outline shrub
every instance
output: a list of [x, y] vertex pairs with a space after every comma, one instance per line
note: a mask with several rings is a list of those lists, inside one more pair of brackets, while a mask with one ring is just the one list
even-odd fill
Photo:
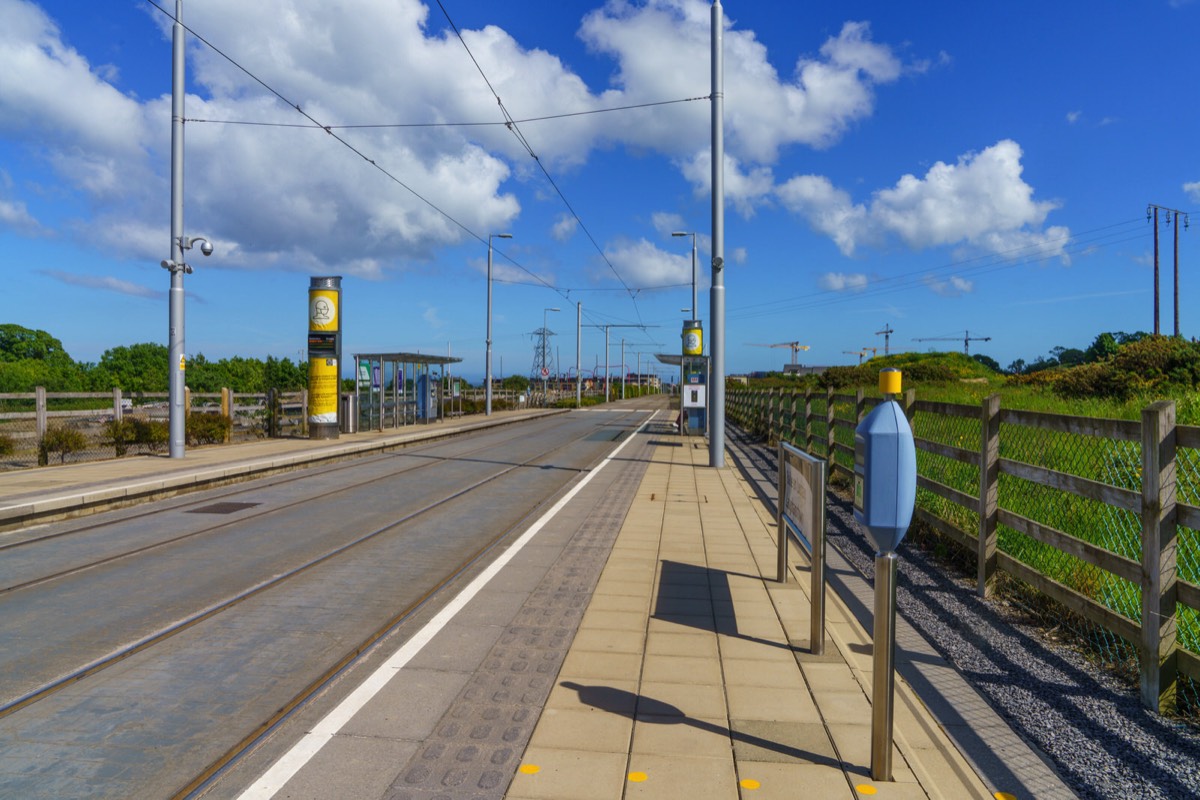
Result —
[[15, 450], [15, 442], [12, 437], [7, 434], [0, 433], [0, 456], [7, 456], [12, 454]]
[[60, 457], [60, 463], [64, 463], [67, 455], [88, 449], [88, 440], [84, 433], [76, 429], [64, 426], [49, 428], [39, 441], [38, 456], [38, 466], [46, 466], [49, 462], [50, 453], [58, 453]]
[[169, 425], [167, 421], [135, 419], [132, 421], [134, 429], [134, 442], [144, 451], [156, 452], [166, 446], [169, 441]]
[[114, 447], [116, 456], [121, 457], [126, 455], [130, 444], [135, 443], [137, 439], [137, 427], [134, 419], [121, 419], [107, 422], [104, 429], [104, 443]]
[[225, 442], [232, 428], [232, 421], [229, 416], [214, 414], [194, 414], [187, 416], [185, 427], [186, 436], [190, 444], [195, 445], [213, 444]]

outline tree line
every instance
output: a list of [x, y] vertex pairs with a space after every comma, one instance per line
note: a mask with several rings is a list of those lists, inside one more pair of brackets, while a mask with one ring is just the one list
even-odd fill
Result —
[[992, 358], [981, 354], [970, 356], [975, 360], [996, 372], [1012, 375], [1027, 375], [1060, 367], [1072, 367], [1085, 364], [1103, 362], [1116, 355], [1120, 347], [1148, 338], [1148, 333], [1140, 331], [1132, 333], [1119, 331], [1099, 333], [1087, 349], [1070, 348], [1059, 346], [1053, 347], [1046, 356], [1039, 356], [1028, 362], [1021, 358], [1016, 359], [1005, 368]]
[[[145, 343], [115, 347], [105, 351], [97, 363], [75, 362], [59, 340], [44, 330], [36, 330], [9, 323], [0, 325], [0, 393], [28, 393], [40, 385], [53, 392], [106, 392], [116, 388], [127, 394], [167, 392], [169, 376], [169, 349], [163, 344]], [[197, 353], [186, 365], [186, 382], [193, 392], [208, 393], [227, 388], [239, 393], [260, 393], [272, 388], [290, 392], [307, 386], [307, 365], [269, 356], [265, 360], [235, 357], [212, 361]]]

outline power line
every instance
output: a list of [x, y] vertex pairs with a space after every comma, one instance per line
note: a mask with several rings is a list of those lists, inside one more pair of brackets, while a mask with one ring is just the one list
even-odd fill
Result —
[[604, 252], [561, 189], [554, 180], [506, 107], [464, 39], [441, 0], [437, 0], [438, 5], [458, 39], [466, 51], [497, 102], [506, 122], [506, 126], [513, 134], [522, 146], [535, 161], [547, 180], [556, 192], [598, 253], [628, 293], [640, 321], [641, 317], [634, 292], [629, 287], [623, 278]]
[[[345, 139], [334, 132], [334, 127], [323, 125], [298, 104], [293, 102], [190, 27], [181, 23], [183, 28], [211, 50], [312, 123], [313, 127], [321, 128], [336, 141], [356, 155], [470, 236], [482, 243], [487, 243], [487, 239], [473, 231], [456, 218], [422, 195]], [[533, 278], [539, 283], [561, 295], [566, 300], [570, 300], [561, 291], [503, 252], [496, 250], [507, 261]], [[151, 5], [174, 22], [175, 17], [154, 0], [145, 0]]]
[[525, 118], [519, 120], [462, 122], [416, 123], [377, 123], [330, 125], [307, 124], [248, 120], [209, 119], [201, 118], [185, 118], [184, 122], [287, 128], [333, 130], [360, 129], [394, 129], [417, 128], [466, 127], [492, 127], [543, 121], [550, 121], [582, 116], [648, 108], [711, 99], [707, 96], [702, 96], [613, 107]]

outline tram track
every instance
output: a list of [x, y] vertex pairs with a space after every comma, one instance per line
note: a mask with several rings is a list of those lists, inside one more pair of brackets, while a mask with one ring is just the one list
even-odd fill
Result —
[[[447, 494], [387, 524], [376, 528], [304, 562], [192, 613], [0, 704], [0, 720], [32, 706], [66, 688], [80, 683], [195, 626], [339, 557], [514, 472], [534, 466], [540, 461], [581, 441], [586, 437], [574, 437]], [[375, 643], [490, 550], [507, 537], [547, 501], [541, 500], [524, 511], [517, 521], [472, 552], [422, 596], [395, 614], [341, 657], [249, 737], [255, 739], [298, 706]], [[61, 574], [57, 578], [75, 575], [100, 565], [158, 548], [174, 542], [235, 524], [231, 521], [148, 547], [134, 553], [116, 556]], [[394, 479], [426, 465], [416, 465], [389, 475], [385, 479]], [[50, 576], [25, 584], [26, 588], [53, 580]], [[282, 512], [283, 507], [274, 507], [257, 516]], [[308, 497], [288, 507], [309, 503], [319, 498]], [[468, 452], [497, 448], [496, 442]], [[639, 412], [629, 412], [613, 421], [625, 420]], [[378, 477], [361, 483], [368, 486], [386, 477]], [[340, 487], [329, 494], [348, 491], [351, 487]], [[577, 473], [585, 472], [595, 465], [594, 461]], [[513, 437], [498, 444], [503, 444], [522, 437]]]
[[[428, 462], [415, 464], [399, 470], [341, 486], [287, 503], [244, 514], [235, 519], [207, 526], [68, 568], [9, 585], [0, 587], [0, 597], [16, 592], [37, 587], [56, 580], [72, 577], [93, 569], [145, 554], [198, 537], [223, 531], [237, 525], [358, 490], [405, 476], [421, 470], [434, 468], [449, 461], [470, 461], [470, 456], [522, 439], [522, 434], [492, 442], [449, 456], [430, 456], [410, 451], [371, 457], [367, 461], [378, 462], [393, 458], [428, 458]], [[162, 513], [158, 509], [78, 528], [0, 546], [0, 552], [32, 544], [43, 544], [68, 536], [99, 531]], [[221, 494], [224, 500], [253, 494], [310, 478], [313, 472]], [[213, 503], [212, 497], [177, 505], [173, 510], [182, 511], [204, 507]], [[322, 470], [324, 477], [339, 471], [348, 471], [366, 461], [342, 463]], [[551, 430], [563, 428], [567, 423], [559, 422]]]
[[[364, 456], [330, 465], [289, 473], [284, 477], [263, 479], [262, 483], [256, 481], [254, 486], [225, 491], [220, 495], [225, 499], [238, 497], [307, 480], [318, 470], [324, 475], [349, 470], [367, 463], [391, 459], [419, 457], [423, 452], [445, 446], [445, 440], [420, 446], [408, 445], [398, 450]], [[61, 531], [0, 544], [0, 555], [13, 550], [80, 534], [94, 532], [161, 513], [159, 509], [125, 515], [118, 519], [89, 524]], [[486, 444], [448, 458], [440, 457], [427, 464], [416, 465], [400, 471], [336, 489], [317, 497], [309, 497], [290, 505], [295, 505], [393, 478], [411, 471], [432, 466], [441, 461], [462, 458], [506, 443], [520, 440], [525, 435], [519, 434], [502, 439], [499, 443]], [[189, 500], [174, 507], [178, 510], [185, 510], [207, 505], [213, 502], [211, 497]], [[22, 585], [0, 587], [0, 594], [22, 587]], [[556, 429], [568, 424], [567, 419], [556, 419]], [[207, 530], [224, 527], [217, 525]]]

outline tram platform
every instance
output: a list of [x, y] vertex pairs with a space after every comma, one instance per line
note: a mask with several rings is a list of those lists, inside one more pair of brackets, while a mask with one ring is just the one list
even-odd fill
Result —
[[[813, 656], [809, 638], [810, 590], [806, 556], [793, 546], [787, 583], [776, 583], [775, 516], [736, 459], [710, 469], [705, 440], [672, 434], [661, 411], [658, 427], [629, 438], [632, 446], [606, 464], [614, 487], [627, 475], [629, 496], [610, 509], [599, 489], [575, 524], [525, 533], [531, 546], [505, 554], [478, 592], [439, 611], [443, 626], [421, 631], [358, 686], [342, 692], [360, 703], [327, 709], [303, 723], [308, 733], [294, 746], [263, 746], [257, 761], [213, 785], [205, 796], [423, 800], [437, 798], [689, 798], [1057, 798], [1074, 796], [1037, 752], [1028, 747], [933, 649], [902, 624], [898, 636], [892, 781], [870, 778], [872, 638], [861, 617], [870, 584], [833, 553], [827, 568], [841, 591], [827, 593], [825, 653]], [[333, 442], [279, 441], [189, 451], [183, 465], [160, 458], [138, 458], [0, 476], [0, 530], [35, 515], [64, 515], [105, 502], [121, 503], [379, 449], [471, 427], [465, 422], [384, 434], [356, 434]], [[519, 421], [539, 412], [503, 412], [487, 424]], [[904, 666], [919, 668], [920, 681], [907, 681]], [[574, 562], [560, 556], [575, 543]]]

